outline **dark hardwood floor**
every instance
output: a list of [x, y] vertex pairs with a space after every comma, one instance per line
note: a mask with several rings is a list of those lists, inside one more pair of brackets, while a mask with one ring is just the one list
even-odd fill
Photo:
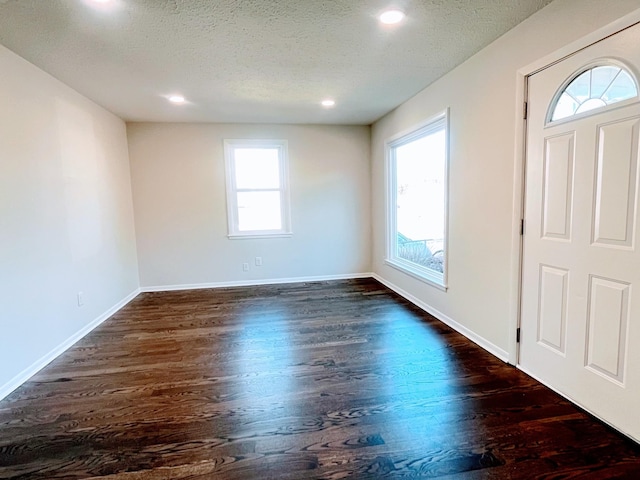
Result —
[[365, 280], [143, 294], [0, 403], [0, 478], [22, 479], [308, 479], [373, 478], [530, 479], [579, 479], [640, 478], [640, 447], [594, 419], [532, 379], [489, 354], [369, 278]]

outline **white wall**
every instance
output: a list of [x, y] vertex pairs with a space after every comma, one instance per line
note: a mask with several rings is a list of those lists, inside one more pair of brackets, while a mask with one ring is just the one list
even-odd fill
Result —
[[[519, 158], [517, 140], [521, 108], [523, 79], [516, 74], [522, 68], [547, 56], [552, 60], [561, 55], [550, 55], [639, 7], [638, 0], [556, 0], [372, 126], [373, 270], [382, 278], [460, 325], [494, 352], [505, 358], [514, 342], [509, 336], [515, 323], [517, 278], [518, 242], [513, 240], [518, 227], [514, 196], [517, 200], [520, 182], [517, 173]], [[442, 111], [450, 106], [451, 141], [450, 191], [449, 290], [444, 293], [385, 265], [384, 144], [386, 139]]]
[[[292, 278], [357, 274], [370, 271], [370, 127], [353, 126], [179, 124], [130, 123], [128, 131], [141, 287], [160, 287], [258, 281]], [[236, 138], [284, 139], [288, 141], [293, 238], [228, 240], [223, 140]], [[263, 266], [255, 267], [255, 256], [263, 257]], [[249, 262], [250, 272], [242, 272], [242, 262]]]
[[[138, 288], [138, 279], [127, 145], [125, 123], [0, 45], [0, 200], [0, 398], [14, 388], [62, 346]], [[76, 294], [84, 291], [85, 305], [78, 308]]]

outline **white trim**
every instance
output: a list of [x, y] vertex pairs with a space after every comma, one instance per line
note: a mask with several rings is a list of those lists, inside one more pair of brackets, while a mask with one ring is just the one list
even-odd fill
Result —
[[[448, 108], [410, 128], [394, 135], [385, 140], [385, 166], [384, 170], [385, 200], [385, 262], [389, 265], [404, 273], [446, 292], [448, 283], [449, 206], [450, 136], [450, 109]], [[397, 217], [395, 207], [397, 194], [396, 163], [395, 148], [406, 144], [434, 133], [442, 129], [445, 133], [444, 203], [443, 273], [437, 272], [423, 266], [404, 261], [396, 255], [397, 247]]]
[[359, 273], [319, 276], [299, 277], [268, 279], [261, 279], [221, 282], [205, 283], [150, 286], [140, 288], [140, 292], [153, 292], [174, 291], [187, 290], [210, 289], [234, 287], [245, 287], [263, 285], [271, 285], [293, 283], [318, 282], [321, 281], [342, 280], [368, 278], [374, 278], [374, 274], [369, 272], [367, 273]]
[[[225, 139], [223, 143], [224, 149], [227, 205], [228, 231], [228, 238], [235, 239], [242, 237], [255, 238], [259, 237], [264, 238], [273, 236], [292, 235], [291, 223], [290, 200], [288, 145], [288, 140], [266, 139]], [[236, 177], [235, 150], [242, 148], [254, 148], [275, 149], [278, 153], [279, 188], [261, 188], [239, 189], [236, 184]], [[250, 192], [280, 192], [280, 210], [281, 228], [276, 230], [259, 230], [243, 231], [239, 229], [238, 196], [239, 191]]]
[[66, 340], [18, 374], [6, 383], [0, 387], [0, 401], [27, 381], [33, 376], [62, 354], [85, 336], [125, 306], [134, 299], [141, 293], [141, 289], [137, 289], [122, 300], [75, 333]]
[[[548, 128], [580, 119], [585, 117], [599, 114], [612, 109], [626, 106], [638, 102], [640, 98], [638, 78], [637, 74], [631, 66], [618, 59], [605, 57], [594, 60], [582, 66], [567, 77], [557, 90], [547, 108], [545, 120], [544, 128]], [[604, 106], [563, 117], [557, 120], [552, 120], [552, 118], [560, 98], [574, 81], [583, 74], [599, 67], [607, 67], [607, 66], [619, 68], [621, 71], [615, 77], [619, 76], [621, 72], [627, 73], [632, 79], [636, 92], [635, 96], [629, 98], [604, 105]], [[583, 103], [591, 99], [591, 97], [582, 102]], [[608, 88], [614, 83], [612, 82]]]
[[66, 340], [47, 354], [0, 387], [0, 401], [27, 381], [38, 372], [134, 299], [141, 293], [235, 287], [297, 283], [370, 278], [374, 279], [463, 335], [467, 338], [498, 358], [506, 362], [508, 357], [508, 353], [473, 332], [457, 322], [378, 275], [371, 272], [361, 273], [273, 279], [190, 284], [140, 287]]
[[550, 389], [562, 397], [566, 399], [588, 413], [618, 432], [619, 432], [636, 442], [640, 444], [640, 438], [637, 438], [620, 427], [621, 426], [614, 425], [604, 418], [585, 406], [580, 402], [558, 389], [551, 385], [532, 373], [527, 369], [518, 364], [517, 368], [524, 373], [541, 384]]
[[242, 234], [230, 234], [226, 236], [231, 240], [254, 239], [280, 238], [289, 238], [293, 237], [293, 232], [286, 233], [276, 233], [272, 234], [266, 233], [260, 234], [256, 233]]
[[438, 320], [447, 325], [502, 361], [508, 362], [509, 353], [490, 342], [431, 306], [375, 273], [373, 273], [372, 277], [393, 291], [434, 317]]
[[524, 218], [524, 199], [526, 144], [526, 133], [527, 123], [523, 116], [524, 102], [528, 100], [528, 77], [519, 71], [516, 75], [517, 86], [516, 91], [516, 105], [514, 122], [515, 128], [514, 170], [513, 177], [512, 218], [511, 243], [510, 285], [509, 302], [508, 343], [509, 363], [513, 365], [517, 364], [519, 352], [519, 345], [516, 339], [516, 333], [520, 323], [521, 277], [521, 269], [523, 241], [523, 237], [520, 232], [522, 222]]
[[529, 77], [538, 72], [551, 66], [604, 39], [640, 22], [640, 8], [628, 14], [533, 62], [519, 69], [516, 73], [515, 132], [514, 171], [514, 178], [511, 245], [512, 251], [510, 292], [509, 353], [509, 363], [518, 366], [519, 346], [516, 340], [516, 331], [520, 324], [521, 278], [521, 263], [523, 259], [520, 230], [520, 222], [524, 217], [526, 150], [526, 121], [523, 117], [523, 104], [528, 101], [527, 83]]
[[388, 259], [384, 259], [384, 262], [389, 266], [418, 280], [445, 292], [447, 291], [448, 287], [443, 284], [443, 275], [437, 276], [436, 274], [440, 272], [431, 271], [431, 270], [422, 271], [414, 268], [410, 262], [405, 263], [400, 261]]

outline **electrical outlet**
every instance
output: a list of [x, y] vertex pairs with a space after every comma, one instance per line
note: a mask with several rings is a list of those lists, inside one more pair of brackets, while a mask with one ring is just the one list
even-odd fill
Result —
[[245, 262], [246, 263], [243, 263], [242, 267], [245, 272], [249, 271], [249, 263]]
[[263, 265], [262, 258], [263, 257], [255, 257], [255, 265], [257, 266], [261, 266]]
[[77, 295], [77, 303], [78, 307], [80, 307], [84, 305], [84, 293], [82, 292], [78, 292]]

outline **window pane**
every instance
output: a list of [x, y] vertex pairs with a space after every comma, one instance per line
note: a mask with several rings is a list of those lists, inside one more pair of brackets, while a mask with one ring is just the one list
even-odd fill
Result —
[[237, 192], [238, 212], [238, 227], [239, 231], [249, 231], [278, 230], [282, 229], [280, 195], [279, 191], [269, 192]]
[[628, 72], [618, 66], [597, 66], [581, 74], [570, 83], [561, 94], [553, 107], [551, 122], [592, 110], [600, 109], [620, 101], [630, 99], [638, 96], [638, 90], [634, 80]]
[[579, 105], [572, 97], [565, 93], [563, 93], [560, 98], [554, 110], [552, 120], [557, 120], [568, 117], [574, 115]]
[[280, 188], [279, 160], [278, 149], [274, 148], [234, 148], [236, 184], [236, 188], [243, 189]]
[[597, 67], [592, 70], [592, 75], [591, 98], [600, 98], [616, 77], [620, 71], [621, 68], [609, 66], [600, 66], [602, 67]]
[[581, 103], [589, 98], [590, 98], [591, 70], [588, 70], [582, 74], [570, 83], [570, 85], [566, 88], [566, 92], [579, 102]]
[[590, 99], [581, 104], [576, 111], [576, 114], [582, 113], [587, 111], [592, 110], [606, 106], [606, 104], [603, 100], [598, 98], [593, 98], [595, 99]]
[[603, 99], [609, 104], [635, 97], [638, 95], [637, 89], [634, 81], [628, 73], [623, 70], [618, 76], [610, 87], [603, 96]]
[[446, 157], [446, 136], [443, 128], [422, 138], [395, 148], [397, 190], [396, 194], [397, 256], [402, 259], [439, 272], [443, 272], [445, 218], [445, 179]]

